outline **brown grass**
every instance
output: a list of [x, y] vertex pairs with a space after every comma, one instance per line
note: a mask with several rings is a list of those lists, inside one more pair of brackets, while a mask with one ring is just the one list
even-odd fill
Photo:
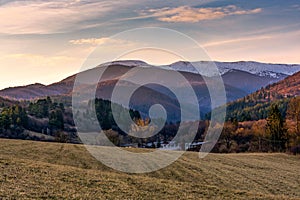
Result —
[[153, 173], [137, 175], [127, 174], [115, 171], [106, 167], [92, 157], [82, 145], [77, 145], [8, 140], [0, 139], [0, 199], [300, 199], [300, 157], [283, 154], [229, 154], [225, 155], [211, 154], [202, 160], [198, 159], [198, 154], [189, 152], [169, 167]]

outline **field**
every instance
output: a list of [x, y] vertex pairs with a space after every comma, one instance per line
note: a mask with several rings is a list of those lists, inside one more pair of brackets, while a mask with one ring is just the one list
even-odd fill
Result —
[[211, 154], [200, 161], [198, 154], [189, 152], [177, 161], [165, 169], [152, 173], [135, 175], [118, 172], [106, 167], [92, 157], [81, 145], [46, 143], [0, 139], [0, 199], [300, 199], [300, 157], [282, 154]]

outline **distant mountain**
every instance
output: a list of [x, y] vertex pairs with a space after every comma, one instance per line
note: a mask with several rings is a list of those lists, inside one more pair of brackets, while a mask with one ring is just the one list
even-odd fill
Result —
[[[222, 75], [232, 70], [238, 70], [246, 72], [263, 77], [268, 77], [282, 79], [299, 71], [300, 71], [300, 65], [277, 64], [269, 64], [265, 63], [240, 61], [241, 62], [214, 62], [214, 63], [217, 67], [218, 68], [221, 75]], [[194, 66], [199, 66], [201, 69], [201, 66], [207, 66], [212, 64], [212, 62], [203, 61], [197, 62], [189, 62], [179, 61], [168, 66], [164, 66], [179, 71], [184, 71], [194, 73], [199, 73], [196, 71]]]
[[0, 97], [0, 108], [14, 105], [21, 104], [21, 102], [15, 101], [13, 100]]
[[[226, 63], [216, 62], [222, 76], [225, 84], [232, 86], [248, 94], [267, 85], [278, 81], [300, 70], [300, 65], [283, 65], [267, 64], [252, 62], [242, 62]], [[18, 100], [23, 99], [27, 100], [41, 97], [59, 95], [68, 95], [71, 93], [76, 74], [59, 82], [49, 85], [36, 84], [20, 87], [8, 88], [0, 91], [0, 96], [12, 99], [16, 99]], [[98, 67], [105, 66], [119, 66], [119, 68], [138, 67], [149, 67], [150, 65], [142, 61], [128, 60], [130, 61], [116, 61], [99, 65]], [[169, 69], [190, 73], [195, 73], [194, 66], [190, 63], [181, 61], [167, 66], [158, 66], [159, 68], [169, 70]], [[125, 70], [116, 69], [115, 71], [120, 77]], [[115, 74], [112, 72], [110, 76], [106, 78], [107, 80], [116, 78]], [[208, 62], [197, 62], [198, 66], [211, 64]]]
[[[141, 87], [135, 92], [131, 98], [130, 107], [141, 112], [144, 115], [148, 115], [149, 107], [155, 104], [162, 104], [169, 114], [168, 119], [172, 121], [178, 121], [180, 118], [180, 108], [178, 100], [172, 92], [163, 86], [155, 84], [148, 84]], [[126, 77], [136, 77], [137, 75], [132, 71], [126, 74], [132, 67], [114, 64], [114, 65], [109, 66], [103, 75], [100, 83], [99, 83], [96, 97], [104, 99], [111, 99], [112, 92], [117, 82], [121, 76]], [[198, 106], [202, 112], [203, 115], [211, 110], [211, 105], [209, 93], [203, 77], [193, 73], [184, 72], [180, 72], [190, 83], [194, 90], [198, 98], [198, 103], [192, 102], [189, 96], [186, 96], [185, 103], [190, 105], [192, 107]], [[246, 96], [245, 92], [237, 88], [225, 84], [228, 99], [232, 100]], [[174, 78], [174, 74], [163, 69], [159, 69], [154, 72], [157, 73], [164, 74], [164, 80], [166, 81]], [[126, 97], [128, 89], [135, 86], [132, 82], [121, 81], [122, 93], [123, 91]], [[174, 87], [177, 91], [184, 92], [186, 89], [182, 83], [178, 82]], [[90, 91], [89, 85], [85, 87], [84, 85], [80, 87], [81, 91], [89, 93]], [[90, 74], [97, 73], [97, 69], [91, 69]], [[155, 76], [155, 73], [150, 75]]]
[[248, 94], [254, 92], [262, 87], [266, 86], [273, 83], [277, 82], [282, 79], [286, 77], [287, 76], [282, 75], [278, 78], [271, 77], [267, 76], [260, 76], [243, 71], [239, 70], [231, 69], [223, 74], [222, 77], [225, 84], [238, 88], [244, 91]]
[[28, 100], [47, 96], [51, 96], [60, 95], [66, 92], [66, 88], [64, 87], [57, 87], [57, 85], [60, 85], [64, 82], [59, 82], [61, 83], [54, 84], [47, 86], [38, 83], [30, 85], [17, 87], [13, 87], [5, 89], [0, 91], [0, 96], [11, 99], [20, 100]]
[[[217, 63], [222, 75], [226, 90], [228, 102], [234, 101], [247, 95], [271, 83], [277, 82], [287, 76], [287, 74], [297, 70], [299, 66], [291, 66], [285, 65], [284, 69], [276, 69], [280, 65], [264, 64], [258, 63], [256, 71], [254, 66], [255, 62], [238, 62], [236, 63], [223, 63], [223, 67], [220, 67], [222, 63]], [[178, 119], [180, 108], [177, 100], [173, 93], [166, 88], [155, 84], [145, 85], [136, 91], [130, 103], [131, 108], [135, 109], [146, 115], [148, 114], [149, 106], [158, 103], [162, 103], [171, 114], [170, 119]], [[50, 96], [62, 96], [69, 97], [72, 95], [73, 87], [76, 76], [76, 74], [59, 82], [48, 85], [36, 84], [20, 87], [8, 88], [0, 91], [0, 96], [11, 99], [20, 100], [28, 100]], [[103, 75], [96, 94], [97, 98], [111, 99], [111, 95], [117, 81], [127, 72], [134, 67], [146, 68], [152, 66], [142, 61], [136, 61], [132, 60], [128, 61], [117, 61], [109, 63], [103, 63], [97, 67], [109, 66]], [[211, 111], [211, 105], [210, 98], [207, 87], [202, 76], [190, 71], [190, 67], [189, 63], [183, 62], [179, 62], [168, 66], [157, 66], [158, 73], [164, 73], [168, 70], [177, 70], [189, 81], [195, 91], [198, 98], [199, 107], [203, 114]], [[129, 87], [134, 87], [134, 83], [122, 81], [121, 85], [126, 92]], [[278, 74], [275, 76], [263, 75], [264, 71], [272, 69], [274, 66], [273, 72]], [[87, 85], [80, 88], [87, 93], [92, 89]], [[166, 73], [166, 79], [172, 79], [172, 73]], [[180, 83], [178, 83], [177, 88], [184, 91]], [[190, 97], [186, 96], [186, 103], [190, 103]], [[235, 69], [240, 64], [241, 70]], [[252, 68], [246, 70], [246, 66], [251, 66]], [[136, 76], [134, 73], [125, 76]], [[206, 62], [200, 62], [204, 64], [211, 64]], [[207, 79], [213, 79], [214, 75], [210, 78]], [[98, 70], [96, 68], [90, 70]], [[183, 68], [184, 64], [187, 67]], [[226, 71], [224, 66], [227, 66]], [[263, 69], [258, 69], [263, 66]]]

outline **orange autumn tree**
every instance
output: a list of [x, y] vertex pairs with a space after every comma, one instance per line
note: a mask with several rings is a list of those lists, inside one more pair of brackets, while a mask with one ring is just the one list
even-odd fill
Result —
[[290, 133], [292, 144], [290, 145], [295, 146], [300, 145], [300, 97], [295, 97], [290, 100], [287, 111], [287, 119], [290, 120], [288, 124], [288, 128]]

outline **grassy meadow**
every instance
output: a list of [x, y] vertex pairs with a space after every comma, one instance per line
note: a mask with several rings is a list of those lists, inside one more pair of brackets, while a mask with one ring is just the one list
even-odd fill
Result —
[[211, 154], [200, 161], [198, 153], [188, 152], [176, 162], [162, 170], [146, 174], [128, 174], [115, 171], [105, 166], [92, 157], [82, 145], [64, 144], [0, 139], [0, 199], [279, 199], [300, 199], [300, 157], [284, 154]]

